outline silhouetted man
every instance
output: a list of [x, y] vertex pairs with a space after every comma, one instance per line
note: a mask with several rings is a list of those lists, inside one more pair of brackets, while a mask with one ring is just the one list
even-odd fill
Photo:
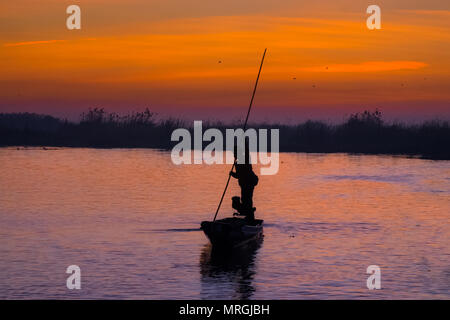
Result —
[[233, 203], [233, 208], [237, 210], [240, 215], [245, 215], [248, 221], [254, 221], [254, 212], [256, 208], [253, 207], [253, 193], [254, 189], [258, 182], [258, 176], [253, 172], [251, 163], [250, 158], [249, 145], [247, 140], [245, 143], [245, 159], [244, 163], [238, 163], [237, 159], [240, 158], [237, 153], [237, 149], [235, 146], [234, 154], [236, 162], [235, 167], [235, 172], [230, 171], [230, 175], [238, 180], [239, 185], [241, 189], [241, 198], [237, 197], [232, 197]]

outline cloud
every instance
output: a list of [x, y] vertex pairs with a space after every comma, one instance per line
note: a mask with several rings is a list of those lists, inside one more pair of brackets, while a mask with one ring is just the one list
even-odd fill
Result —
[[300, 68], [299, 71], [308, 72], [347, 72], [351, 73], [378, 72], [386, 71], [405, 70], [413, 70], [423, 68], [427, 66], [427, 64], [422, 62], [414, 61], [369, 61], [356, 64], [338, 64], [326, 65], [314, 67]]
[[450, 16], [450, 10], [400, 10], [401, 12], [410, 13], [417, 15], [421, 15], [440, 16]]
[[[70, 40], [40, 40], [42, 41], [29, 41], [10, 43], [6, 43], [5, 42], [4, 47], [10, 47], [23, 46], [32, 45], [49, 44], [65, 42], [69, 42]], [[82, 39], [77, 39], [71, 40], [73, 42], [74, 41], [95, 41], [98, 39], [96, 38], [80, 38]]]
[[5, 42], [4, 47], [10, 47], [21, 46], [30, 45], [45, 44], [49, 44], [53, 43], [64, 42], [68, 40], [43, 40], [41, 41], [30, 41], [22, 42], [10, 43], [6, 43]]

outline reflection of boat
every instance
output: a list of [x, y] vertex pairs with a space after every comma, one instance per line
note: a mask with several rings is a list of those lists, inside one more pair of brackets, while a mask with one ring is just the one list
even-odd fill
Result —
[[247, 243], [261, 238], [263, 231], [263, 220], [256, 219], [252, 222], [249, 222], [242, 218], [233, 217], [214, 221], [203, 221], [201, 224], [201, 228], [214, 246], [223, 247], [237, 247]]
[[256, 289], [253, 280], [257, 270], [256, 265], [256, 255], [263, 242], [263, 237], [258, 240], [250, 242], [233, 250], [228, 250], [207, 244], [202, 250], [200, 257], [200, 268], [202, 288], [201, 293], [202, 299], [250, 299]]

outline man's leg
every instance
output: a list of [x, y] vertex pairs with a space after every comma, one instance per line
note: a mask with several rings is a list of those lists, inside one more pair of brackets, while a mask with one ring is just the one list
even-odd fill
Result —
[[243, 210], [244, 211], [246, 216], [251, 220], [255, 219], [254, 218], [253, 205], [253, 199], [252, 201], [254, 187], [247, 187], [245, 188], [241, 188], [241, 198]]

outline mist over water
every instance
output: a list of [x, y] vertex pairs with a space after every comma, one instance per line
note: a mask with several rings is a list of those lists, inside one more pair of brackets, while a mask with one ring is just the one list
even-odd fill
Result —
[[[88, 149], [66, 148], [53, 150], [1, 148], [0, 157], [0, 298], [14, 299], [48, 298], [201, 299], [305, 299], [400, 298], [450, 299], [450, 162], [399, 157], [334, 154], [281, 153], [279, 173], [273, 176], [261, 176], [254, 197], [256, 216], [265, 220], [264, 240], [227, 255], [212, 249], [200, 228], [200, 221], [212, 219], [230, 169], [229, 165], [196, 165], [176, 166], [171, 161], [170, 152], [145, 149]], [[66, 267], [76, 264], [81, 267], [81, 290], [67, 290], [66, 285]], [[381, 290], [368, 290], [366, 285], [368, 265], [378, 265], [381, 269]], [[240, 194], [237, 183], [232, 181], [218, 218], [232, 215], [231, 196]]]

